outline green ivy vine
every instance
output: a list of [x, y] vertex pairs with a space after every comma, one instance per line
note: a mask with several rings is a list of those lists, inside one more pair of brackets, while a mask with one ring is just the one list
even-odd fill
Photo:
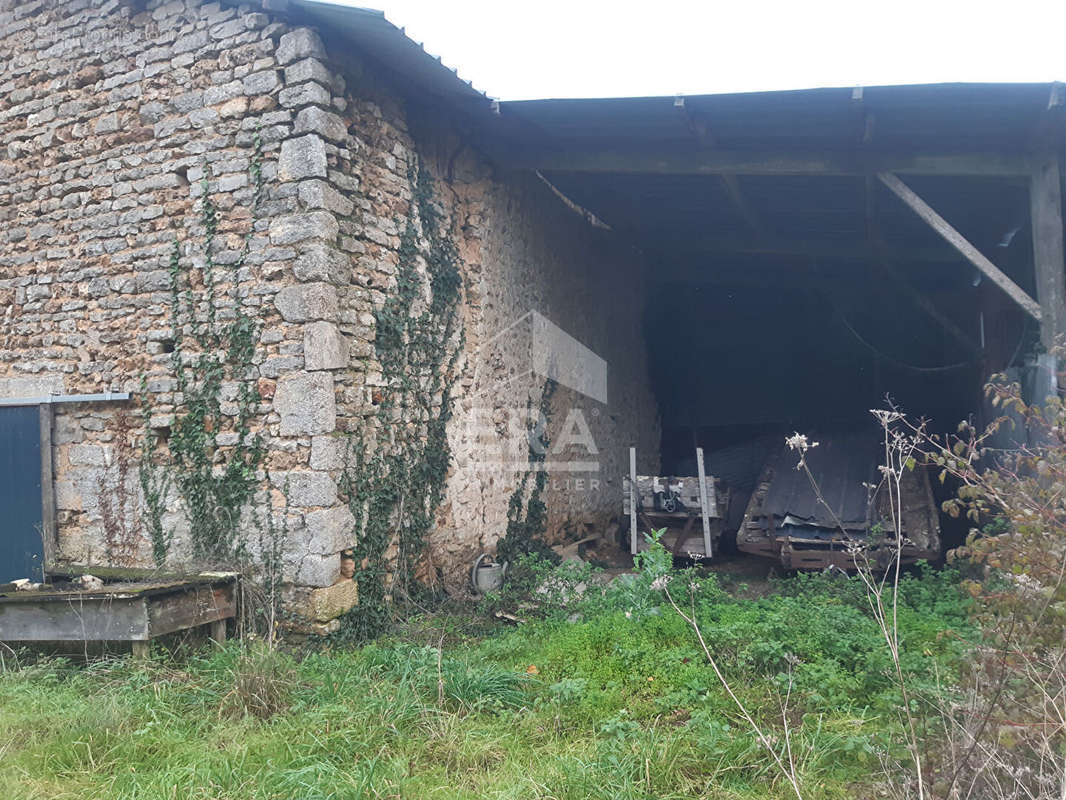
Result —
[[547, 523], [547, 507], [542, 497], [548, 478], [548, 471], [543, 468], [550, 443], [549, 430], [551, 415], [551, 401], [558, 384], [549, 377], [542, 388], [538, 417], [531, 419], [527, 433], [529, 469], [525, 473], [509, 499], [506, 532], [497, 542], [497, 560], [515, 563], [521, 555], [533, 554], [557, 564], [560, 558], [544, 540]]
[[413, 194], [400, 239], [395, 287], [375, 314], [377, 359], [381, 366], [381, 389], [374, 392], [375, 411], [349, 439], [346, 468], [339, 485], [355, 518], [354, 555], [360, 603], [343, 617], [337, 639], [361, 641], [384, 630], [391, 617], [390, 598], [413, 598], [419, 591], [413, 574], [444, 493], [451, 453], [445, 430], [452, 414], [451, 386], [456, 377], [456, 364], [463, 345], [460, 311], [463, 288], [460, 255], [435, 200], [434, 182], [428, 171], [416, 162], [409, 167], [408, 178]]
[[[146, 379], [142, 378], [142, 411], [146, 427], [140, 477], [146, 512], [146, 525], [157, 566], [165, 564], [173, 535], [162, 522], [170, 487], [176, 489], [187, 516], [194, 557], [216, 563], [229, 563], [244, 548], [240, 533], [241, 516], [259, 484], [265, 451], [260, 435], [251, 430], [260, 399], [252, 361], [260, 331], [258, 321], [245, 313], [235, 293], [236, 282], [249, 254], [263, 189], [261, 138], [255, 132], [250, 169], [252, 179], [251, 224], [238, 257], [227, 267], [235, 301], [233, 311], [220, 309], [219, 265], [215, 260], [219, 221], [218, 209], [211, 195], [206, 164], [204, 169], [199, 216], [201, 267], [183, 262], [179, 240], [174, 240], [169, 261], [171, 368], [181, 400], [163, 452], [160, 434], [148, 426], [151, 410]], [[221, 433], [230, 434], [225, 447], [218, 440]]]

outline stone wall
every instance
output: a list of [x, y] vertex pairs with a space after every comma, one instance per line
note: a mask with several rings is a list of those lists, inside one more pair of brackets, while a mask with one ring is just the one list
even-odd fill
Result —
[[[348, 159], [343, 149], [307, 132], [336, 100], [316, 79], [321, 42], [252, 7], [197, 2], [48, 1], [0, 6], [0, 209], [5, 225], [0, 237], [0, 294], [7, 319], [0, 335], [0, 384], [5, 394], [138, 392], [144, 375], [155, 429], [165, 432], [179, 401], [171, 360], [169, 252], [175, 239], [182, 243], [182, 267], [202, 291], [197, 202], [205, 175], [220, 213], [219, 241], [214, 256], [221, 315], [239, 306], [262, 322], [253, 376], [263, 400], [256, 427], [267, 447], [266, 465], [275, 482], [291, 486], [287, 524], [291, 531], [284, 578], [300, 585], [329, 587], [338, 579], [339, 551], [351, 542], [350, 518], [329, 473], [311, 467], [311, 436], [334, 431], [336, 415], [333, 372], [347, 367], [337, 323], [337, 290], [324, 270], [323, 242], [334, 242], [340, 253], [359, 245], [338, 237], [336, 218], [322, 206], [316, 180]], [[128, 410], [135, 423], [125, 442], [116, 437], [118, 407], [56, 406], [56, 491], [59, 560], [94, 565], [116, 561], [105, 532], [108, 513], [100, 504], [101, 490], [117, 481], [117, 464], [137, 455], [139, 414], [133, 403]], [[257, 131], [262, 143], [264, 194], [257, 219], [252, 216], [251, 160]], [[174, 497], [166, 524], [177, 534], [166, 566], [179, 566], [191, 557]], [[124, 549], [123, 562], [150, 566], [150, 549], [143, 535]], [[113, 509], [123, 525], [142, 516], [136, 485], [125, 509]], [[286, 506], [277, 486], [268, 492], [265, 475], [259, 510]], [[229, 271], [250, 234], [250, 254], [239, 275]], [[223, 428], [217, 442], [228, 447], [234, 435]], [[334, 182], [347, 191], [355, 189], [338, 176]]]
[[[195, 281], [199, 271], [197, 203], [205, 174], [221, 213], [220, 244], [214, 257], [222, 314], [239, 306], [262, 323], [253, 376], [262, 399], [254, 426], [268, 449], [256, 510], [288, 528], [284, 576], [324, 622], [355, 599], [338, 575], [340, 550], [352, 545], [352, 517], [338, 491], [346, 438], [370, 416], [382, 376], [374, 358], [374, 312], [394, 286], [401, 223], [412, 199], [407, 173], [415, 158], [436, 176], [442, 209], [463, 257], [465, 345], [449, 437], [456, 458], [429, 552], [444, 574], [461, 575], [473, 554], [492, 547], [505, 530], [507, 506], [524, 473], [525, 453], [518, 451], [504, 467], [485, 468], [485, 438], [470, 422], [485, 413], [502, 432], [510, 415], [538, 405], [545, 375], [530, 370], [528, 345], [497, 334], [535, 310], [608, 362], [606, 404], [563, 387], [552, 397], [552, 435], [578, 409], [588, 428], [584, 443], [553, 455], [555, 464], [588, 459], [591, 436], [596, 466], [579, 490], [554, 476], [546, 492], [552, 535], [581, 531], [616, 514], [629, 444], [639, 445], [644, 469], [654, 469], [658, 426], [641, 333], [641, 260], [610, 232], [593, 228], [533, 175], [498, 175], [438, 117], [414, 114], [405, 98], [329, 38], [248, 5], [87, 0], [16, 3], [0, 0], [0, 309], [0, 395], [126, 391], [136, 394], [145, 376], [153, 428], [164, 433], [181, 404], [171, 366], [169, 253], [175, 237], [183, 244], [183, 267]], [[59, 559], [74, 563], [148, 565], [152, 555], [139, 525], [141, 499], [135, 473], [143, 425], [135, 404], [58, 406], [54, 430]], [[262, 140], [263, 201], [254, 217], [249, 170], [255, 132]], [[190, 559], [179, 506], [173, 497], [167, 523], [177, 534], [168, 565]], [[249, 256], [236, 276], [229, 270], [250, 234]], [[223, 425], [217, 443], [226, 448], [233, 438]]]
[[[490, 550], [506, 530], [509, 500], [526, 473], [520, 468], [485, 469], [498, 451], [508, 454], [505, 463], [528, 461], [525, 439], [506, 435], [527, 408], [537, 409], [550, 371], [542, 370], [544, 358], [560, 360], [564, 375], [554, 388], [544, 423], [550, 444], [542, 465], [550, 474], [543, 498], [548, 508], [548, 540], [574, 539], [602, 529], [621, 512], [621, 477], [628, 472], [629, 445], [637, 445], [640, 470], [653, 471], [658, 467], [659, 423], [650, 386], [642, 332], [644, 263], [615, 233], [597, 227], [565, 205], [536, 175], [510, 175], [504, 180], [489, 180], [482, 174], [467, 182], [457, 177], [456, 188], [477, 224], [470, 229], [477, 240], [477, 254], [471, 253], [477, 279], [472, 300], [470, 389], [461, 400], [455, 439], [456, 470], [450, 485], [448, 508], [455, 536], [439, 540], [447, 552], [467, 559], [472, 549]], [[606, 370], [606, 395], [584, 393], [565, 381], [566, 366], [583, 361], [581, 348], [587, 348]], [[555, 326], [575, 341], [537, 341], [537, 328]], [[469, 416], [480, 411], [481, 422]]]
[[[334, 206], [341, 232], [362, 243], [352, 262], [351, 283], [341, 289], [341, 328], [354, 354], [338, 404], [338, 429], [353, 430], [368, 416], [381, 375], [372, 350], [360, 344], [373, 339], [373, 313], [394, 283], [402, 221], [412, 194], [407, 174], [413, 159], [435, 176], [439, 200], [464, 262], [464, 351], [461, 357], [461, 381], [451, 389], [456, 410], [448, 433], [454, 461], [428, 554], [447, 585], [458, 586], [478, 553], [492, 550], [506, 531], [508, 508], [516, 489], [528, 500], [529, 482], [521, 489], [529, 465], [524, 427], [531, 409], [537, 410], [547, 377], [534, 369], [530, 326], [533, 313], [545, 318], [606, 362], [607, 384], [606, 403], [560, 385], [553, 394], [547, 429], [551, 438], [586, 431], [593, 445], [553, 448], [547, 459], [550, 477], [544, 496], [549, 511], [547, 536], [550, 542], [604, 528], [621, 510], [621, 476], [628, 472], [628, 447], [637, 445], [640, 469], [646, 473], [658, 469], [659, 419], [649, 378], [642, 332], [644, 264], [641, 255], [608, 229], [597, 227], [558, 197], [552, 188], [533, 174], [503, 173], [477, 152], [439, 115], [399, 101], [399, 96], [366, 65], [349, 56], [331, 62], [329, 68], [350, 77], [342, 119], [349, 132], [352, 178], [361, 191], [346, 196], [355, 203]], [[324, 454], [332, 441], [331, 464], [340, 465], [336, 436], [316, 438]], [[346, 52], [341, 43], [326, 39], [327, 53]], [[593, 468], [569, 471], [579, 461]]]

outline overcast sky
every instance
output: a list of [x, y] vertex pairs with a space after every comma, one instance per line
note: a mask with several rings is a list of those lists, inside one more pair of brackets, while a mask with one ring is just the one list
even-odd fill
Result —
[[640, 2], [588, 0], [339, 0], [348, 4], [380, 8], [393, 21], [477, 88], [499, 99], [689, 94], [819, 87], [955, 81], [1066, 81], [1066, 0], [1013, 0], [1009, 2], [922, 0], [797, 0], [786, 2], [750, 0], [644, 0]]

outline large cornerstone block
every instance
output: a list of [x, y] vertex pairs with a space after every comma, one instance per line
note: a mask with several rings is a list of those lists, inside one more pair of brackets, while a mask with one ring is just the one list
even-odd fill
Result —
[[324, 142], [318, 135], [309, 134], [282, 142], [278, 166], [278, 175], [283, 182], [310, 177], [325, 177], [327, 173], [327, 160]]
[[274, 408], [281, 418], [280, 434], [284, 436], [305, 435], [333, 432], [336, 425], [336, 409], [333, 378], [330, 372], [313, 372], [284, 375], [279, 379], [274, 398]]
[[309, 512], [305, 515], [306, 533], [303, 543], [308, 553], [321, 555], [336, 554], [354, 543], [355, 518], [346, 506], [334, 506], [336, 507]]
[[310, 370], [328, 370], [344, 368], [348, 365], [349, 348], [345, 338], [334, 323], [327, 322], [314, 322], [304, 326], [304, 343], [305, 369]]
[[322, 281], [285, 287], [275, 297], [275, 304], [283, 319], [289, 322], [303, 322], [334, 319], [337, 313], [338, 303], [336, 288]]

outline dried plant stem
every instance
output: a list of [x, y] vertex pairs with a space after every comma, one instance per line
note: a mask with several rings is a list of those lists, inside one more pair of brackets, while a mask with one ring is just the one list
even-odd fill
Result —
[[693, 609], [691, 615], [682, 610], [671, 595], [668, 586], [663, 586], [664, 593], [675, 612], [694, 630], [704, 655], [719, 681], [737, 708], [741, 715], [755, 734], [759, 742], [772, 757], [780, 772], [788, 781], [798, 800], [805, 800], [791, 755], [790, 739], [786, 719], [785, 738], [789, 761], [787, 765], [775, 749], [770, 739], [762, 730], [743, 703], [733, 690], [729, 682], [720, 669], [704, 638]]

